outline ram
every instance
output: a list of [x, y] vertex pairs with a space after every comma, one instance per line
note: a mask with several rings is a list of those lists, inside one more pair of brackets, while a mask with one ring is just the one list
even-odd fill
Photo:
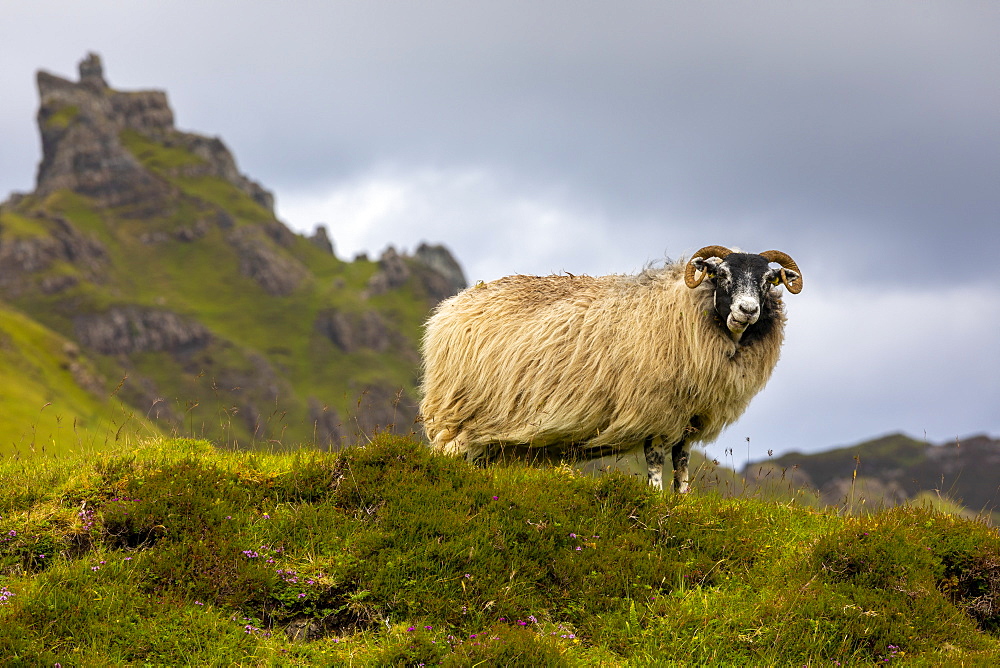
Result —
[[795, 294], [802, 289], [802, 275], [796, 263], [784, 252], [746, 253], [709, 245], [682, 261], [632, 275], [592, 276], [512, 276], [474, 286], [441, 303], [428, 320], [423, 341], [423, 376], [420, 412], [427, 437], [435, 450], [463, 455], [476, 462], [493, 460], [507, 451], [530, 457], [539, 454], [590, 459], [643, 446], [650, 484], [662, 488], [666, 449], [671, 451], [674, 490], [685, 493], [689, 488], [688, 459], [692, 444], [712, 441], [743, 413], [752, 398], [763, 388], [777, 363], [784, 334], [785, 315], [779, 283]]

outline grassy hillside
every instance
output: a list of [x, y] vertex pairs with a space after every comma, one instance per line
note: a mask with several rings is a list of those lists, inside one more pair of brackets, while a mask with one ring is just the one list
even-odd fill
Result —
[[637, 478], [614, 474], [593, 478], [565, 468], [533, 469], [514, 463], [479, 470], [401, 437], [379, 436], [373, 444], [332, 454], [313, 451], [274, 453], [223, 452], [199, 440], [154, 440], [0, 465], [0, 655], [21, 664], [110, 665], [158, 663], [320, 665], [853, 665], [904, 661], [909, 665], [982, 665], [1000, 659], [1000, 536], [993, 528], [923, 507], [905, 506], [857, 518], [766, 500], [697, 493], [683, 497], [651, 491]]
[[0, 302], [0, 400], [3, 415], [0, 421], [0, 459], [10, 456], [29, 457], [37, 453], [50, 453], [94, 444], [109, 445], [120, 439], [159, 434], [158, 429], [133, 409], [105, 393], [99, 372], [81, 353], [74, 343], [41, 325], [23, 313]]
[[[68, 189], [43, 197], [27, 196], [0, 211], [0, 245], [29, 248], [30, 270], [1, 281], [7, 301], [40, 326], [79, 344], [81, 358], [101, 376], [104, 399], [127, 377], [116, 396], [140, 415], [147, 415], [166, 433], [202, 436], [237, 448], [266, 442], [316, 442], [317, 412], [330, 412], [329, 423], [341, 426], [338, 440], [375, 427], [361, 422], [367, 416], [384, 428], [397, 410], [406, 430], [414, 414], [419, 326], [434, 303], [421, 279], [424, 268], [407, 257], [412, 273], [405, 283], [379, 293], [367, 289], [380, 264], [365, 260], [345, 262], [284, 227], [272, 214], [231, 183], [212, 176], [187, 176], [183, 167], [200, 159], [181, 148], [158, 144], [133, 133], [123, 135], [124, 143], [171, 193], [166, 199], [110, 209]], [[115, 313], [164, 314], [200, 335], [195, 344], [114, 349], [84, 340], [80, 324]], [[351, 350], [337, 345], [319, 324], [325, 314], [334, 314], [346, 323], [374, 323], [375, 342], [370, 342], [372, 325], [356, 334]], [[66, 415], [96, 422], [110, 410], [107, 401], [66, 409]], [[24, 431], [34, 422], [18, 417], [12, 429]], [[34, 395], [15, 398], [34, 408]], [[359, 410], [359, 401], [379, 404]], [[398, 394], [400, 406], [390, 406]]]
[[[105, 80], [99, 55], [87, 54], [77, 83], [43, 71], [36, 74], [40, 105], [37, 116], [42, 148], [34, 191], [0, 202], [0, 299], [6, 338], [2, 340], [0, 454], [33, 452], [38, 440], [31, 432], [50, 431], [48, 414], [60, 414], [65, 423], [95, 427], [117, 416], [126, 405], [152, 433], [204, 438], [228, 448], [287, 447], [305, 442], [332, 449], [394, 425], [407, 432], [416, 417], [419, 328], [434, 305], [466, 284], [460, 267], [445, 247], [421, 246], [410, 255], [387, 249], [376, 262], [362, 257], [349, 262], [336, 257], [325, 227], [310, 238], [291, 232], [274, 214], [274, 195], [242, 173], [222, 139], [178, 130], [164, 91], [115, 91]], [[50, 438], [45, 448], [50, 452], [76, 447], [74, 438]], [[65, 363], [71, 374], [48, 370]], [[74, 349], [69, 363], [59, 348]]]

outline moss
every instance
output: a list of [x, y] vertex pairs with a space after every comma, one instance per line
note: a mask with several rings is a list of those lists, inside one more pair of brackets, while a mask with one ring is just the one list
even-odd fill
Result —
[[203, 165], [206, 161], [182, 147], [169, 147], [154, 141], [134, 130], [125, 130], [120, 133], [120, 138], [125, 148], [137, 158], [143, 166], [152, 171], [161, 174], [186, 167]]
[[0, 215], [0, 236], [5, 240], [17, 239], [38, 238], [48, 236], [48, 227], [45, 221], [11, 211], [2, 211]]
[[50, 128], [63, 129], [69, 126], [72, 121], [79, 115], [79, 108], [75, 105], [65, 105], [51, 113], [44, 121], [45, 125]]

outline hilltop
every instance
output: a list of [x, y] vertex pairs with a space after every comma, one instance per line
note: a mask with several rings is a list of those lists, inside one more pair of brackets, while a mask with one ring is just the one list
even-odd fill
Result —
[[419, 329], [432, 305], [466, 286], [462, 269], [444, 246], [423, 244], [411, 255], [388, 247], [375, 262], [362, 257], [347, 262], [337, 257], [328, 230], [321, 225], [310, 237], [295, 234], [275, 216], [273, 194], [241, 172], [223, 140], [176, 129], [166, 93], [159, 91], [120, 92], [108, 86], [100, 58], [93, 53], [80, 63], [78, 82], [41, 71], [37, 76], [42, 154], [34, 192], [14, 195], [0, 206], [0, 371], [7, 380], [0, 396], [7, 419], [0, 429], [0, 455], [66, 447], [66, 443], [120, 438], [122, 433], [198, 435], [233, 448], [263, 443], [313, 443], [332, 449], [381, 427], [409, 431], [415, 418]]
[[619, 473], [591, 478], [567, 467], [537, 468], [518, 462], [479, 469], [405, 437], [380, 434], [369, 445], [337, 451], [230, 452], [200, 441], [156, 439], [63, 456], [0, 461], [0, 656], [19, 665], [443, 665], [447, 666], [858, 665], [904, 661], [909, 665], [993, 665], [1000, 656], [1000, 534], [984, 524], [912, 505], [856, 516], [787, 503], [707, 493], [676, 495], [650, 489], [642, 480]]

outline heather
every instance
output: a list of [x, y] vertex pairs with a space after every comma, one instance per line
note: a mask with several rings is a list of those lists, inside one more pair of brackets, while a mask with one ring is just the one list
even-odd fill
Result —
[[910, 505], [855, 516], [830, 508], [701, 490], [684, 496], [650, 490], [640, 479], [620, 473], [589, 477], [568, 466], [530, 467], [514, 462], [481, 468], [434, 453], [410, 437], [382, 434], [366, 445], [331, 453], [307, 449], [271, 453], [222, 451], [201, 440], [158, 439], [27, 459], [7, 458], [0, 466], [0, 654], [16, 665], [75, 664], [471, 665], [857, 665], [892, 662], [933, 665], [988, 662], [1000, 652], [1000, 535], [985, 523]]

